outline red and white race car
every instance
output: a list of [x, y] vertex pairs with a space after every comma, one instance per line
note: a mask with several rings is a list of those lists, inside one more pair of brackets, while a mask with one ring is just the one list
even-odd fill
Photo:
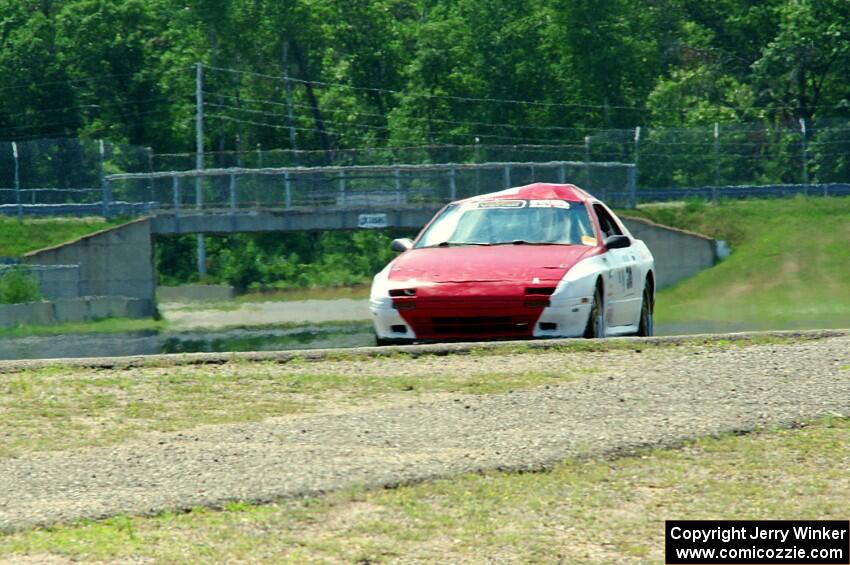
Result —
[[454, 202], [446, 206], [426, 225], [415, 241], [400, 239], [393, 241], [393, 250], [403, 252], [374, 277], [369, 301], [378, 345], [438, 341], [571, 337], [600, 337], [631, 334], [652, 336], [655, 292], [654, 260], [645, 243], [634, 238], [610, 209], [587, 192], [573, 185], [536, 183]]

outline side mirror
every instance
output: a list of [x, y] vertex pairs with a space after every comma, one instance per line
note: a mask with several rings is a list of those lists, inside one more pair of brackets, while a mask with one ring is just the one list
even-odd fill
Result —
[[612, 235], [604, 240], [604, 247], [608, 250], [626, 248], [631, 246], [631, 241], [629, 237], [625, 235]]
[[413, 243], [411, 239], [407, 238], [400, 238], [398, 239], [394, 239], [391, 244], [391, 249], [396, 252], [400, 253], [408, 250], [412, 248]]

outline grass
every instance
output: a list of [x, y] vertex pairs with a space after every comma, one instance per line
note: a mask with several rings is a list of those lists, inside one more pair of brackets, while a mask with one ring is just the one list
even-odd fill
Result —
[[413, 359], [392, 356], [380, 359], [342, 359], [311, 363], [296, 359], [287, 363], [234, 361], [216, 366], [195, 365], [130, 368], [123, 370], [71, 369], [56, 365], [0, 375], [0, 458], [31, 452], [118, 443], [148, 431], [174, 431], [203, 425], [256, 421], [271, 417], [321, 410], [330, 407], [421, 400], [438, 393], [483, 394], [569, 382], [595, 371], [561, 362], [557, 367], [537, 355], [524, 369], [509, 372], [471, 358], [459, 360], [458, 365], [441, 369], [442, 359]]
[[29, 252], [61, 244], [109, 227], [126, 223], [126, 219], [116, 219], [107, 221], [101, 218], [66, 218], [32, 219], [28, 218], [22, 221], [13, 218], [4, 217], [0, 219], [0, 257], [19, 257]]
[[809, 198], [800, 196], [791, 199], [723, 201], [717, 206], [693, 201], [679, 207], [654, 207], [636, 210], [635, 214], [663, 224], [695, 231], [728, 241], [733, 249], [732, 255], [716, 266], [661, 292], [657, 300], [656, 321], [660, 323], [682, 323], [702, 321], [772, 328], [845, 327], [850, 319], [850, 204], [850, 198]]
[[146, 331], [162, 331], [167, 328], [167, 324], [164, 320], [121, 318], [109, 318], [90, 322], [68, 323], [44, 326], [36, 325], [19, 325], [14, 327], [0, 328], [0, 338], [13, 338], [17, 337], [74, 334], [116, 333]]
[[845, 441], [850, 429], [850, 420], [830, 418], [802, 428], [699, 440], [680, 449], [656, 450], [615, 460], [567, 461], [547, 472], [519, 474], [495, 473], [475, 474], [387, 490], [365, 491], [355, 489], [330, 495], [258, 506], [233, 502], [220, 511], [199, 509], [185, 514], [165, 514], [153, 517], [122, 517], [35, 530], [0, 537], [0, 554], [9, 558], [62, 556], [76, 561], [239, 562], [299, 563], [314, 562], [378, 563], [400, 558], [430, 562], [524, 562], [623, 563], [663, 562], [664, 519], [845, 519], [850, 502], [850, 442]]

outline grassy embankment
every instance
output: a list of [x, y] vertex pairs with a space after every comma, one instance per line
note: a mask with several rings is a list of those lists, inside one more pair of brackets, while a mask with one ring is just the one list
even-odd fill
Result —
[[678, 207], [645, 207], [631, 213], [659, 223], [702, 233], [729, 242], [733, 250], [732, 255], [719, 264], [661, 293], [657, 301], [656, 321], [678, 323], [703, 321], [747, 325], [769, 329], [791, 329], [809, 327], [850, 327], [850, 198], [814, 198], [797, 197], [792, 199], [725, 201], [716, 206], [693, 201]]
[[125, 223], [124, 219], [105, 220], [97, 217], [83, 218], [60, 218], [38, 219], [28, 218], [22, 222], [14, 218], [0, 217], [0, 257], [19, 257], [29, 252], [53, 246], [70, 241], [106, 228]]

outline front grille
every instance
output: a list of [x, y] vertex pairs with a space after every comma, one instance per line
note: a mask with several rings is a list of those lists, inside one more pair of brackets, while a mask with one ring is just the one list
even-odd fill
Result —
[[530, 324], [530, 320], [508, 316], [456, 316], [452, 317], [434, 317], [430, 319], [430, 333], [434, 335], [514, 335], [527, 333]]

